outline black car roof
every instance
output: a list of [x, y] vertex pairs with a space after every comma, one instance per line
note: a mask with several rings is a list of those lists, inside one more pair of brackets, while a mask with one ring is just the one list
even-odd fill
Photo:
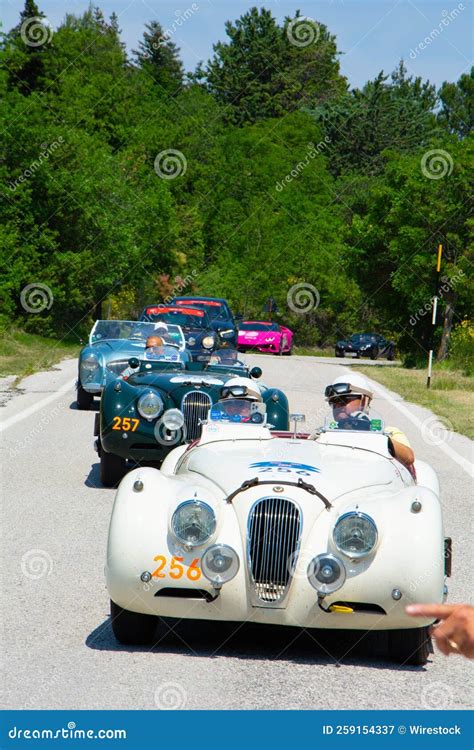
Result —
[[182, 296], [177, 296], [173, 297], [172, 302], [176, 300], [184, 300], [207, 301], [213, 301], [218, 302], [225, 305], [229, 307], [227, 300], [223, 298], [211, 297], [202, 296], [196, 295], [186, 295]]

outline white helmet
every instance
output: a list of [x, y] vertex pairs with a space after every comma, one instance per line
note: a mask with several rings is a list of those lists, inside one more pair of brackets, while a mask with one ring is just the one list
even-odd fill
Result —
[[[230, 390], [222, 398], [238, 398], [262, 402], [263, 400], [259, 387], [254, 381], [249, 378], [238, 376], [234, 376], [225, 383], [224, 388]], [[231, 391], [234, 388], [245, 388], [246, 392], [235, 396]]]
[[[373, 398], [373, 392], [371, 391], [369, 383], [364, 376], [352, 371], [346, 374], [336, 377], [329, 386], [327, 386], [325, 394], [328, 401], [332, 398], [337, 395], [337, 391], [335, 387], [339, 385], [348, 384], [350, 387], [346, 395], [359, 395], [365, 397], [367, 400], [367, 406]], [[344, 395], [342, 391], [340, 395]]]
[[168, 330], [168, 326], [165, 322], [161, 321], [159, 321], [155, 324], [154, 329], [154, 330], [158, 332], [160, 330], [164, 331], [162, 332], [167, 332]]

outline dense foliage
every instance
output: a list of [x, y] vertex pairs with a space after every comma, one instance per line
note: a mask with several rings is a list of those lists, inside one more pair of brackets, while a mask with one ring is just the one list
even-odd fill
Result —
[[[437, 245], [443, 244], [443, 282], [437, 338], [440, 358], [449, 350], [450, 330], [470, 318], [472, 246], [469, 173], [472, 168], [473, 74], [463, 74], [458, 82], [445, 82], [438, 93], [430, 83], [408, 76], [402, 63], [389, 77], [380, 72], [360, 90], [350, 90], [339, 69], [336, 39], [325, 26], [298, 16], [279, 25], [269, 10], [255, 8], [226, 26], [227, 41], [216, 43], [212, 60], [185, 77], [176, 44], [157, 21], [150, 23], [131, 59], [126, 54], [115, 15], [107, 21], [97, 7], [79, 17], [69, 14], [54, 34], [33, 0], [27, 0], [17, 26], [3, 37], [0, 51], [1, 127], [4, 158], [0, 163], [2, 206], [0, 241], [5, 271], [0, 284], [4, 328], [14, 322], [38, 333], [80, 337], [96, 315], [135, 315], [144, 304], [191, 291], [227, 296], [237, 313], [264, 318], [267, 297], [275, 298], [280, 319], [294, 328], [301, 343], [325, 345], [358, 329], [376, 329], [394, 338], [412, 358], [423, 357], [431, 336], [430, 301], [434, 291]], [[455, 335], [456, 349], [464, 352], [466, 336]], [[39, 292], [24, 290], [43, 284]]]

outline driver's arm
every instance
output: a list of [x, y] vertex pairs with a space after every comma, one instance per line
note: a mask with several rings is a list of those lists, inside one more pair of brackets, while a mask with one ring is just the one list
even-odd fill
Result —
[[399, 461], [406, 466], [409, 467], [415, 462], [415, 456], [407, 437], [402, 431], [397, 428], [390, 427], [386, 430], [388, 433], [390, 438], [390, 442], [393, 449], [393, 456]]

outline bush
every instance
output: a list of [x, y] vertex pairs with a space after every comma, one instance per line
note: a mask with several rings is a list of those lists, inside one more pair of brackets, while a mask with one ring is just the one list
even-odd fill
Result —
[[461, 370], [466, 376], [470, 376], [474, 375], [474, 326], [472, 321], [465, 320], [453, 329], [450, 339], [449, 353], [447, 363], [448, 367]]

